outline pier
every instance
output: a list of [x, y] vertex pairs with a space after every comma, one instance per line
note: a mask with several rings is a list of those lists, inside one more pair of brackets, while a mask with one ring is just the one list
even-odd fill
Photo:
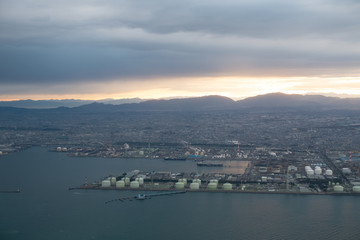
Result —
[[111, 203], [116, 201], [120, 201], [122, 202], [127, 201], [125, 200], [132, 201], [133, 199], [140, 200], [150, 199], [153, 197], [162, 196], [166, 196], [178, 194], [186, 193], [186, 191], [165, 191], [167, 192], [156, 193], [146, 194], [142, 193], [138, 194], [132, 198], [131, 197], [121, 198], [113, 199], [105, 202], [105, 204]]
[[15, 189], [17, 190], [0, 190], [0, 193], [20, 193], [20, 189]]

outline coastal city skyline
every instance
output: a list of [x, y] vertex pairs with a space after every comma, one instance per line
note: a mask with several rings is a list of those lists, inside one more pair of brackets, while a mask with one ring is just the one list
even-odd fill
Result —
[[252, 239], [325, 239], [329, 240], [360, 239], [360, 96], [360, 0], [354, 0], [183, 0], [179, 1], [157, 0], [0, 0], [0, 240], [45, 239], [129, 239], [133, 240], [156, 239], [189, 240]]
[[325, 94], [332, 93], [342, 97], [360, 96], [360, 55], [359, 30], [360, 26], [359, 5], [357, 1], [265, 1], [195, 1], [170, 2], [166, 1], [54, 1], [29, 1], [0, 1], [0, 100], [4, 101], [26, 99], [96, 99], [112, 98], [117, 99], [138, 97], [145, 99], [220, 95], [237, 99], [275, 92], [291, 94]]

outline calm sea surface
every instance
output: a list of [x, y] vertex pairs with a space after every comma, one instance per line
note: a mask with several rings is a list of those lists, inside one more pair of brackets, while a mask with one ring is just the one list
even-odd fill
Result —
[[136, 169], [147, 171], [196, 171], [196, 163], [189, 161], [184, 162], [157, 160], [135, 159], [71, 158], [61, 153], [48, 152], [46, 148], [33, 148], [22, 152], [0, 157], [0, 190], [21, 188], [21, 194], [8, 194], [0, 193], [0, 239], [77, 239], [171, 239], [175, 240], [194, 239], [277, 239], [360, 239], [360, 197], [346, 196], [312, 196], [214, 193], [190, 193], [159, 197], [144, 201], [128, 201], [105, 204], [106, 201], [122, 197], [133, 197], [137, 192], [125, 191], [67, 191], [68, 187], [83, 184], [85, 176], [92, 182], [110, 174], [117, 174]]

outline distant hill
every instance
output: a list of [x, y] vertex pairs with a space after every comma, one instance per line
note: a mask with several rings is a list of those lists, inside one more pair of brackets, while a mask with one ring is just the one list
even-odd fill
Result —
[[292, 94], [274, 93], [269, 94], [261, 95], [255, 97], [251, 97], [237, 102], [240, 107], [246, 108], [267, 109], [282, 109], [280, 108], [289, 109], [314, 110], [360, 110], [360, 98], [345, 98], [345, 99], [334, 97], [327, 97], [319, 95], [304, 95]]
[[43, 109], [63, 107], [76, 107], [88, 104], [95, 102], [110, 104], [117, 105], [127, 103], [138, 103], [146, 100], [144, 100], [137, 98], [133, 98], [129, 99], [113, 99], [91, 100], [82, 100], [74, 99], [52, 100], [32, 100], [28, 99], [28, 100], [6, 101], [0, 101], [0, 106], [3, 107], [13, 107], [22, 108], [39, 109]]
[[165, 100], [151, 100], [138, 103], [127, 104], [119, 105], [117, 109], [125, 110], [130, 111], [128, 110], [141, 111], [195, 111], [214, 110], [218, 110], [235, 109], [235, 101], [231, 99], [226, 97], [213, 95], [214, 96], [209, 96], [190, 98], [175, 99]]
[[[280, 93], [272, 93], [248, 98], [243, 100], [235, 101], [229, 98], [215, 95], [200, 97], [163, 100], [148, 100], [146, 101], [139, 99], [111, 100], [103, 100], [95, 102], [79, 100], [60, 100], [38, 101], [27, 100], [15, 102], [19, 105], [14, 104], [15, 106], [25, 108], [35, 108], [34, 106], [38, 106], [37, 108], [53, 108], [51, 112], [62, 111], [66, 109], [54, 108], [57, 106], [67, 107], [69, 112], [92, 112], [90, 113], [103, 112], [142, 111], [201, 111], [224, 110], [254, 110], [259, 111], [264, 110], [297, 110], [305, 111], [309, 110], [313, 111], [328, 110], [360, 110], [360, 98], [348, 98], [344, 99], [335, 97], [327, 97], [319, 95], [300, 95], [294, 94], [292, 95]], [[5, 112], [5, 107], [1, 109]]]

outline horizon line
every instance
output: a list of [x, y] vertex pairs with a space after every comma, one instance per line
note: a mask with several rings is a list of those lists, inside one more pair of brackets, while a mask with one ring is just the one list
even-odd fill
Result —
[[225, 97], [237, 101], [253, 97], [262, 96], [272, 94], [298, 95], [305, 96], [319, 96], [332, 97], [344, 99], [349, 98], [360, 98], [360, 95], [356, 94], [349, 94], [345, 93], [343, 94], [339, 94], [332, 92], [322, 93], [324, 92], [307, 92], [302, 94], [300, 93], [273, 92], [248, 96], [242, 97], [230, 97], [225, 95], [215, 94], [196, 95], [190, 96], [171, 96], [155, 98], [128, 97], [122, 98], [105, 98], [107, 97], [94, 99], [88, 98], [80, 98], [82, 97], [76, 98], [20, 98], [4, 99], [0, 99], [0, 102], [6, 102], [29, 101], [64, 101], [68, 100], [77, 101], [102, 101], [109, 100], [107, 101], [126, 100], [133, 100], [138, 99], [143, 101], [154, 100], [167, 100], [178, 99], [195, 98], [211, 96], [216, 96]]

